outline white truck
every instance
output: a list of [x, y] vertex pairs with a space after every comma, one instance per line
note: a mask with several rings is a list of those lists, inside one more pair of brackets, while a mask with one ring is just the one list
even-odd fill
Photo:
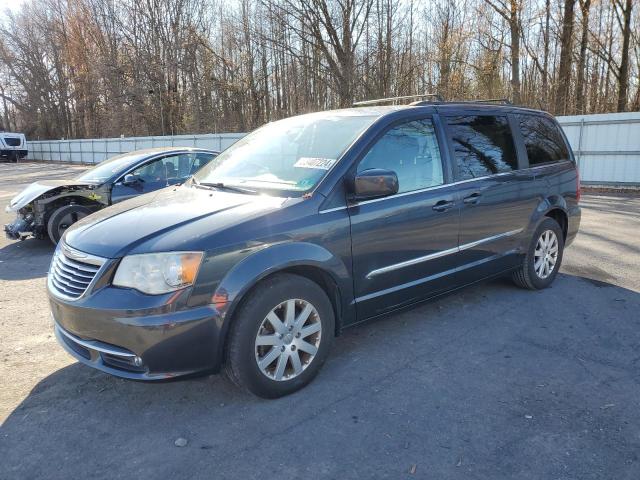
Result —
[[16, 162], [20, 159], [26, 157], [28, 153], [27, 142], [24, 134], [20, 133], [11, 133], [2, 131], [0, 134], [0, 159], [6, 159], [12, 162]]

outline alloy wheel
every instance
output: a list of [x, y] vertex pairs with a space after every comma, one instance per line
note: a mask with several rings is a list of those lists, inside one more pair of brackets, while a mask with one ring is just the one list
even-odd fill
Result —
[[559, 249], [558, 239], [555, 233], [551, 229], [543, 231], [538, 240], [534, 252], [534, 270], [537, 276], [542, 279], [546, 279], [554, 271], [558, 257]]
[[269, 312], [260, 325], [255, 341], [255, 358], [261, 373], [273, 380], [284, 381], [297, 377], [308, 367], [315, 357], [320, 344], [322, 327], [319, 315], [315, 307], [309, 302], [299, 299], [289, 299], [279, 304]]

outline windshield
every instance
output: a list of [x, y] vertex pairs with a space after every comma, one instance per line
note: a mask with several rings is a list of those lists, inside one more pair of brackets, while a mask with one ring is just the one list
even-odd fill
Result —
[[194, 175], [196, 182], [201, 183], [222, 184], [226, 186], [242, 186], [251, 189], [262, 189], [283, 191], [289, 193], [304, 192], [312, 189], [336, 162], [349, 145], [375, 120], [378, 116], [350, 115], [325, 112], [298, 116], [268, 124], [246, 136], [227, 149], [208, 165]]
[[130, 166], [150, 155], [147, 151], [146, 153], [127, 153], [119, 155], [103, 161], [93, 168], [76, 177], [76, 180], [91, 183], [101, 183], [107, 180], [113, 176], [125, 170]]

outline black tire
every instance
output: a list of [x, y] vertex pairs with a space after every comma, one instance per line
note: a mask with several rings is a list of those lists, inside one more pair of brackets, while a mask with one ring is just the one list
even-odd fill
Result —
[[[291, 274], [276, 274], [262, 281], [252, 290], [234, 315], [226, 350], [225, 363], [226, 374], [234, 383], [244, 390], [264, 398], [276, 398], [293, 393], [307, 385], [318, 373], [327, 357], [335, 335], [335, 320], [332, 305], [323, 289], [307, 278]], [[311, 304], [317, 312], [313, 321], [321, 324], [316, 353], [308, 362], [300, 373], [289, 379], [276, 380], [263, 373], [258, 365], [256, 339], [263, 326], [267, 316], [275, 307], [293, 299]], [[289, 348], [295, 351], [295, 346], [279, 347], [274, 345], [266, 348], [273, 349], [285, 348], [287, 353]], [[292, 360], [285, 360], [286, 369], [293, 371]], [[301, 358], [306, 354], [301, 350], [296, 354]], [[275, 357], [273, 364], [279, 363], [279, 357]]]
[[[553, 218], [545, 218], [538, 226], [532, 238], [526, 254], [520, 267], [513, 273], [512, 278], [516, 285], [528, 289], [535, 290], [547, 288], [554, 280], [560, 268], [563, 256], [564, 244], [564, 238], [562, 230], [559, 224]], [[536, 272], [536, 259], [535, 254], [537, 245], [542, 235], [548, 231], [554, 232], [557, 242], [557, 257], [552, 268], [544, 279]]]
[[65, 230], [79, 220], [92, 213], [90, 209], [81, 205], [66, 205], [55, 210], [49, 217], [47, 224], [47, 232], [50, 239], [54, 245], [58, 243]]
[[18, 163], [19, 159], [19, 155], [17, 151], [16, 153], [15, 151], [10, 154], [10, 162], [14, 163]]

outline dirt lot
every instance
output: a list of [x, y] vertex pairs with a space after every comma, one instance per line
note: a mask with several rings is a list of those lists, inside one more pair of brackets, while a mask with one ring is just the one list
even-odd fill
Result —
[[[0, 478], [302, 478], [347, 478], [634, 479], [640, 476], [640, 198], [629, 196], [583, 196], [583, 225], [577, 241], [567, 250], [561, 274], [550, 289], [540, 292], [522, 291], [503, 280], [476, 286], [407, 312], [346, 331], [338, 340], [327, 365], [313, 384], [293, 396], [270, 402], [239, 394], [222, 376], [153, 385], [119, 380], [76, 363], [54, 342], [45, 293], [45, 277], [53, 246], [32, 239], [18, 244], [0, 239], [0, 422]], [[79, 167], [26, 164], [0, 164], [0, 224], [11, 218], [3, 211], [11, 196], [37, 177], [75, 175]], [[173, 444], [179, 436], [189, 441], [182, 449]]]

